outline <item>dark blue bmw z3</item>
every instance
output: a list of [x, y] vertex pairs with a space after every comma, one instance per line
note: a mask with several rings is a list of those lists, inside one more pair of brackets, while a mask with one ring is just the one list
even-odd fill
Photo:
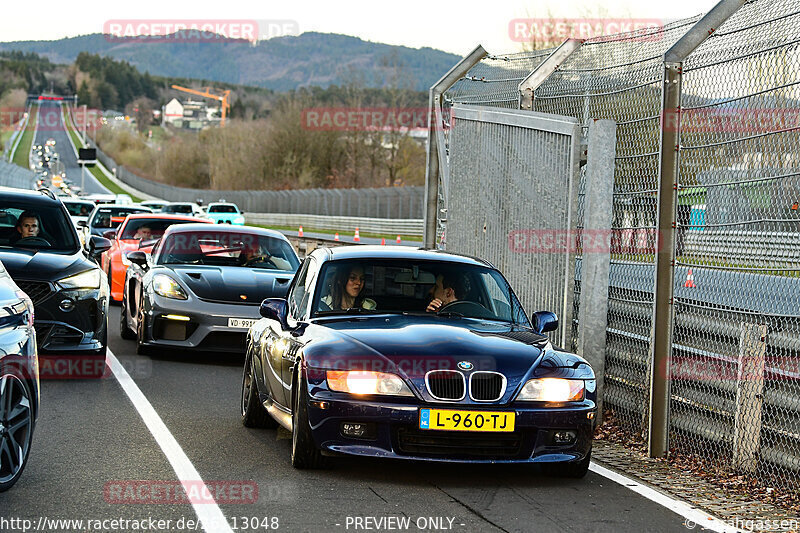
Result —
[[430, 461], [505, 463], [540, 463], [547, 473], [582, 477], [589, 467], [596, 405], [595, 377], [591, 367], [583, 358], [553, 347], [545, 333], [558, 327], [554, 313], [537, 311], [530, 321], [505, 277], [487, 261], [442, 252], [394, 247], [355, 246], [317, 249], [309, 255], [293, 279], [286, 299], [266, 299], [261, 306], [262, 318], [249, 329], [243, 377], [241, 415], [245, 427], [283, 427], [292, 432], [291, 461], [296, 468], [319, 468], [337, 454]]

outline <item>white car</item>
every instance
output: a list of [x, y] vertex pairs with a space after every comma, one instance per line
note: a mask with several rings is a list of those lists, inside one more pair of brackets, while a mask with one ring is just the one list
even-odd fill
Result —
[[203, 210], [197, 203], [191, 202], [171, 202], [162, 207], [161, 213], [195, 216], [199, 217], [203, 215]]

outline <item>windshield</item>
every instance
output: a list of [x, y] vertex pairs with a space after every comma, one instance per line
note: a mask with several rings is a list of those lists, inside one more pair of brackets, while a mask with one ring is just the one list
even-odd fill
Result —
[[191, 204], [175, 204], [173, 205], [167, 205], [162, 208], [162, 212], [169, 213], [191, 214], [193, 211]]
[[90, 213], [94, 210], [95, 206], [92, 202], [69, 202], [65, 201], [64, 204], [68, 211], [71, 216], [84, 216], [88, 217]]
[[117, 228], [124, 219], [130, 214], [146, 212], [151, 212], [147, 209], [126, 207], [98, 207], [89, 223], [90, 227], [95, 228]]
[[336, 315], [345, 313], [425, 313], [434, 298], [442, 302], [439, 313], [446, 316], [488, 319], [519, 323], [527, 323], [524, 313], [511, 292], [510, 286], [499, 272], [490, 268], [458, 263], [423, 261], [410, 263], [407, 259], [387, 260], [332, 261], [324, 265], [320, 275], [315, 298], [315, 316]]
[[121, 234], [120, 239], [127, 240], [139, 240], [144, 241], [161, 238], [169, 226], [177, 224], [195, 223], [195, 221], [189, 220], [169, 220], [154, 218], [134, 218], [128, 220], [124, 227]]
[[299, 261], [290, 244], [280, 239], [248, 232], [225, 232], [210, 230], [193, 232], [183, 231], [170, 234], [159, 247], [157, 264], [185, 264], [246, 267], [272, 270], [295, 271], [299, 265]]
[[78, 248], [78, 241], [72, 221], [66, 216], [60, 205], [36, 203], [27, 204], [16, 200], [12, 203], [7, 200], [0, 199], [0, 246], [33, 249], [46, 249], [51, 252], [66, 253], [75, 253]]
[[233, 205], [213, 205], [208, 208], [208, 213], [238, 213], [237, 207]]

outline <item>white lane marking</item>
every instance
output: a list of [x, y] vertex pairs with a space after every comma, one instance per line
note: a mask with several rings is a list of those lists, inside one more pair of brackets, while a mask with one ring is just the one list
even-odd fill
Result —
[[[109, 348], [107, 358], [107, 363], [115, 377], [131, 401], [165, 455], [186, 490], [191, 488], [194, 493], [200, 488], [202, 495], [210, 494], [201, 477], [185, 453], [153, 407], [128, 373]], [[205, 500], [201, 503], [193, 501], [187, 491], [187, 498], [191, 501], [195, 512], [206, 532], [212, 532], [233, 533], [226, 518], [213, 498], [210, 503]]]
[[594, 472], [615, 482], [664, 507], [685, 518], [684, 525], [688, 530], [698, 528], [698, 531], [705, 529], [721, 533], [738, 533], [744, 531], [728, 523], [682, 501], [642, 484], [635, 480], [601, 466], [591, 461], [589, 469]]

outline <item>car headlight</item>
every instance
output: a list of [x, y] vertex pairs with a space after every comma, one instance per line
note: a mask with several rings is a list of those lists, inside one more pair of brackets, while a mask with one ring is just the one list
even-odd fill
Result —
[[558, 378], [540, 378], [529, 380], [524, 386], [517, 399], [517, 400], [528, 401], [561, 402], [578, 401], [583, 401], [585, 390], [585, 385], [583, 380], [577, 380]]
[[167, 298], [186, 300], [188, 297], [176, 280], [165, 274], [156, 274], [153, 278], [153, 288], [156, 293]]
[[76, 288], [96, 289], [100, 287], [101, 281], [101, 273], [99, 269], [93, 269], [81, 273], [58, 280], [57, 283], [63, 288], [71, 289]]
[[327, 370], [326, 375], [329, 388], [334, 391], [363, 395], [380, 395], [413, 396], [412, 392], [401, 378], [394, 374], [369, 371], [335, 371]]
[[126, 266], [126, 267], [131, 265], [132, 264], [130, 260], [127, 257], [127, 252], [122, 252], [121, 255], [121, 260], [123, 265]]
[[234, 223], [239, 224], [243, 224], [245, 220], [243, 216], [242, 215], [238, 215], [234, 217]]

